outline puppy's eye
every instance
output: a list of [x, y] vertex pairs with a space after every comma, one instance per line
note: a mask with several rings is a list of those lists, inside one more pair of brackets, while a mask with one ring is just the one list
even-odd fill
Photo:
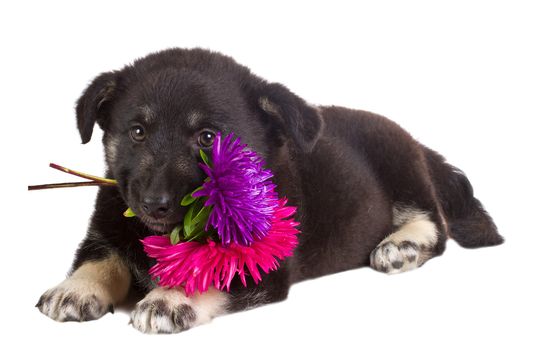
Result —
[[146, 137], [144, 128], [143, 127], [139, 125], [136, 125], [130, 128], [130, 136], [133, 141], [140, 142], [144, 141], [145, 137]]
[[215, 134], [212, 132], [208, 131], [204, 131], [202, 132], [201, 132], [198, 138], [198, 142], [199, 146], [207, 148], [212, 146], [215, 139]]

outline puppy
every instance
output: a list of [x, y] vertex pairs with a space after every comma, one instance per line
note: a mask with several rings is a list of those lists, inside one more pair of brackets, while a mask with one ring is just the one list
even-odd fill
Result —
[[[200, 49], [172, 49], [149, 55], [120, 70], [104, 73], [94, 79], [76, 103], [77, 124], [83, 144], [90, 141], [95, 123], [102, 127], [108, 178], [118, 179], [118, 187], [100, 187], [88, 232], [76, 253], [70, 277], [41, 296], [37, 306], [42, 313], [57, 321], [85, 321], [98, 319], [125, 300], [129, 292], [134, 290], [145, 296], [136, 305], [130, 317], [133, 327], [146, 333], [166, 333], [179, 332], [204, 323], [216, 316], [286, 299], [291, 284], [308, 279], [365, 266], [387, 273], [398, 273], [416, 268], [443, 252], [448, 236], [468, 248], [495, 245], [503, 242], [493, 222], [473, 193], [470, 183], [460, 170], [446, 163], [443, 157], [419, 143], [391, 120], [367, 112], [331, 106], [312, 106], [280, 84], [266, 82], [227, 56]], [[278, 270], [264, 276], [257, 286], [250, 280], [245, 289], [239, 280], [233, 280], [230, 293], [213, 289], [187, 298], [182, 288], [158, 288], [147, 274], [152, 262], [145, 254], [139, 240], [149, 235], [169, 233], [184, 217], [184, 208], [179, 205], [181, 198], [202, 183], [204, 176], [199, 167], [199, 149], [209, 150], [218, 131], [224, 134], [233, 132], [265, 159], [267, 167], [272, 170], [279, 194], [288, 198], [290, 204], [298, 207], [297, 219], [300, 223], [299, 244], [292, 257], [282, 262]], [[139, 215], [135, 218], [125, 218], [122, 214], [128, 206]]]

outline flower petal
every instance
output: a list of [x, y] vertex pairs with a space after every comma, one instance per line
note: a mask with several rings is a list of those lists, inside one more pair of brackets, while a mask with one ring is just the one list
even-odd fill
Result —
[[184, 242], [172, 245], [168, 236], [150, 236], [141, 241], [148, 256], [158, 261], [149, 271], [152, 276], [160, 286], [183, 286], [187, 295], [191, 295], [196, 291], [203, 293], [211, 286], [220, 290], [225, 289], [229, 291], [231, 283], [237, 273], [242, 283], [246, 286], [245, 276], [248, 273], [256, 285], [261, 279], [260, 267], [264, 274], [278, 269], [280, 261], [291, 255], [298, 243], [297, 236], [299, 232], [295, 227], [299, 224], [291, 217], [295, 212], [295, 207], [285, 207], [286, 199], [276, 200], [277, 205], [273, 212], [273, 216], [269, 231], [262, 239], [254, 241], [248, 246], [240, 245], [234, 242], [225, 245], [211, 241], [207, 243], [191, 242]]

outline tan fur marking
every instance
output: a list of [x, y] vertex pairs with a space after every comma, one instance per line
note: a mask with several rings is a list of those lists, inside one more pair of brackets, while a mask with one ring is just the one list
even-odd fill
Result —
[[105, 147], [105, 148], [107, 159], [109, 163], [113, 163], [116, 161], [117, 155], [117, 149], [119, 142], [119, 140], [113, 136], [109, 136], [109, 137], [106, 142]]
[[436, 244], [438, 236], [435, 223], [430, 220], [428, 213], [414, 208], [396, 206], [393, 210], [393, 224], [401, 227], [396, 231], [384, 239], [383, 243], [388, 241], [397, 244], [399, 244], [404, 241], [409, 241], [422, 246], [432, 247]]
[[114, 304], [121, 302], [126, 298], [131, 282], [131, 275], [127, 267], [117, 255], [113, 255], [102, 260], [85, 262], [72, 274], [68, 280], [71, 282], [84, 281], [99, 286], [107, 291], [112, 299], [111, 302]]
[[156, 116], [155, 115], [153, 111], [150, 107], [145, 105], [146, 106], [142, 106], [139, 108], [146, 123], [150, 123], [154, 122]]
[[259, 100], [259, 104], [261, 109], [265, 111], [267, 113], [274, 116], [280, 116], [280, 114], [279, 107], [273, 103], [266, 97], [260, 97]]
[[202, 114], [200, 112], [196, 111], [191, 111], [187, 116], [187, 123], [190, 127], [195, 128], [196, 128], [198, 123], [200, 122], [202, 118]]

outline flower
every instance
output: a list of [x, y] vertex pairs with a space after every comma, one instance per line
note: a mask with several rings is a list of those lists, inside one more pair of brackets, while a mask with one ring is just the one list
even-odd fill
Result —
[[248, 246], [254, 241], [265, 237], [270, 228], [272, 216], [277, 205], [277, 195], [274, 190], [275, 186], [271, 180], [273, 176], [272, 172], [264, 167], [264, 161], [254, 152], [248, 149], [246, 144], [240, 144], [240, 138], [234, 138], [233, 132], [223, 139], [218, 132], [213, 145], [210, 165], [204, 164], [199, 165], [209, 178], [199, 190], [193, 193], [192, 197], [207, 197], [204, 207], [213, 206], [205, 228], [206, 232], [210, 226], [216, 229], [223, 245], [228, 247], [232, 242]]
[[208, 244], [192, 241], [172, 245], [168, 236], [150, 236], [142, 240], [145, 251], [149, 257], [156, 259], [156, 263], [149, 271], [153, 278], [158, 280], [159, 285], [168, 287], [183, 286], [187, 296], [191, 295], [197, 290], [201, 293], [206, 291], [211, 285], [220, 290], [225, 289], [229, 291], [233, 278], [237, 274], [245, 287], [246, 285], [246, 275], [250, 274], [255, 284], [261, 282], [261, 274], [260, 269], [265, 273], [276, 270], [280, 261], [291, 255], [298, 242], [296, 236], [299, 232], [297, 228], [298, 224], [292, 217], [296, 211], [296, 207], [286, 206], [287, 199], [278, 199], [272, 214], [269, 231], [260, 240], [254, 241], [248, 246], [241, 245], [235, 242], [231, 242], [226, 246], [208, 239]]
[[286, 206], [287, 199], [279, 199], [271, 179], [273, 175], [271, 171], [265, 168], [263, 160], [231, 134], [222, 139], [219, 132], [214, 141], [211, 159], [201, 150], [200, 154], [205, 164], [198, 164], [208, 177], [203, 185], [183, 198], [181, 205], [190, 206], [184, 218], [183, 234], [181, 234], [182, 226], [177, 227], [169, 236], [150, 236], [141, 241], [148, 256], [157, 260], [149, 272], [158, 285], [169, 287], [183, 286], [187, 295], [192, 295], [195, 291], [204, 292], [211, 286], [228, 291], [236, 273], [245, 287], [247, 283], [246, 276], [250, 275], [257, 285], [261, 280], [261, 271], [268, 273], [277, 269], [280, 261], [291, 255], [297, 244], [298, 224], [292, 217], [296, 211], [296, 207]]

